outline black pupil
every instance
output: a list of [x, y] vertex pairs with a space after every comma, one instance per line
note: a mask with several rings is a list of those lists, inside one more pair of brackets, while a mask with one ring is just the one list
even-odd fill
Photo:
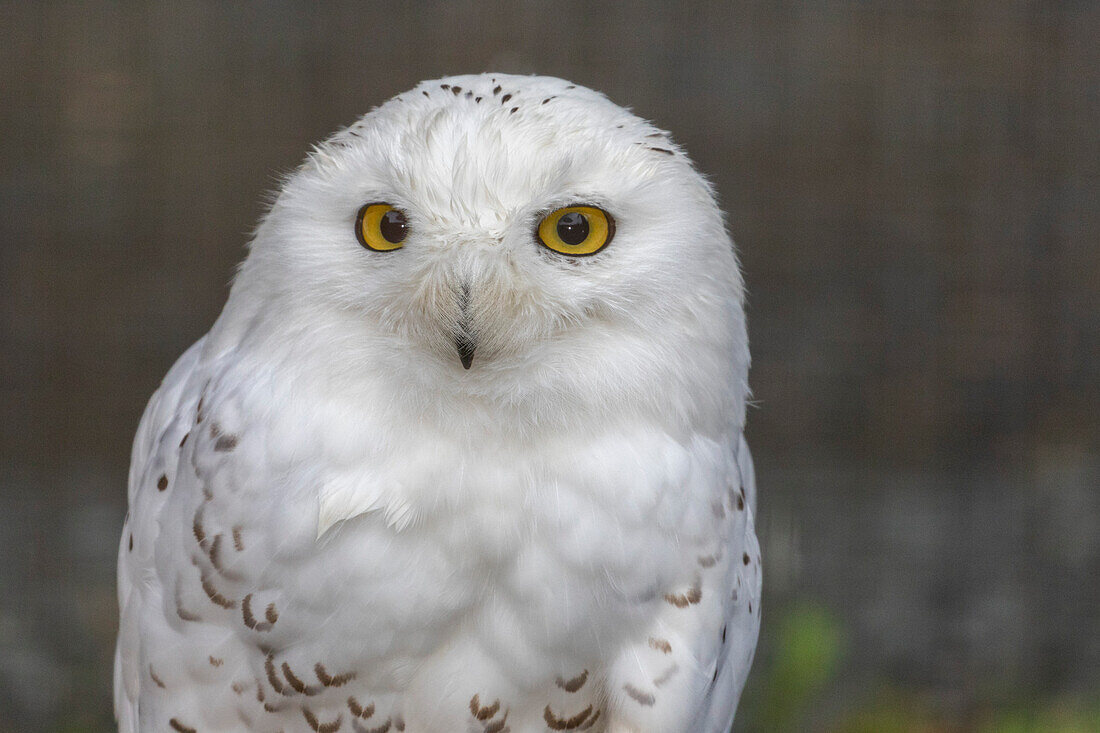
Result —
[[391, 209], [382, 216], [379, 225], [379, 229], [384, 239], [391, 243], [396, 244], [401, 242], [406, 238], [407, 232], [407, 223], [405, 215], [401, 212], [395, 209]]
[[566, 244], [575, 246], [584, 242], [587, 238], [589, 234], [589, 224], [587, 218], [582, 214], [578, 212], [568, 212], [559, 219], [557, 225], [557, 233], [560, 239]]

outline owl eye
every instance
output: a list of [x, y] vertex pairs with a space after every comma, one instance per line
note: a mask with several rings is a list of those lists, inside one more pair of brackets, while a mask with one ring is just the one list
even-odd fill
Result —
[[542, 219], [537, 228], [537, 236], [541, 243], [553, 251], [563, 254], [574, 256], [592, 255], [604, 248], [612, 239], [615, 229], [614, 221], [608, 213], [596, 207], [584, 205], [577, 205], [557, 209]]
[[368, 249], [376, 251], [391, 251], [401, 248], [408, 234], [408, 224], [404, 212], [386, 203], [372, 203], [362, 206], [358, 211], [355, 228], [355, 233], [360, 244]]

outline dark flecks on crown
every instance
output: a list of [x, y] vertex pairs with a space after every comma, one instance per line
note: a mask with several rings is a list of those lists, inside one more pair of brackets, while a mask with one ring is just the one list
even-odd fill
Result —
[[[508, 115], [516, 114], [522, 105], [507, 107], [507, 103], [521, 92], [515, 90], [505, 92], [502, 85], [497, 83], [495, 77], [491, 81], [493, 85], [491, 92], [493, 96], [500, 96], [500, 104], [508, 109]], [[478, 104], [484, 99], [486, 95], [475, 95], [475, 90], [440, 82], [439, 89], [449, 91], [456, 96], [462, 96], [467, 99], [471, 99]], [[560, 95], [551, 95], [541, 100], [540, 105], [544, 105], [557, 98]], [[674, 151], [661, 148], [652, 148], [650, 149], [670, 155], [675, 155]], [[420, 90], [426, 98], [432, 98], [428, 90]], [[577, 89], [576, 85], [569, 85], [563, 88], [569, 90]], [[666, 137], [662, 134], [653, 134], [646, 137]], [[617, 125], [615, 129], [623, 129], [624, 125]]]

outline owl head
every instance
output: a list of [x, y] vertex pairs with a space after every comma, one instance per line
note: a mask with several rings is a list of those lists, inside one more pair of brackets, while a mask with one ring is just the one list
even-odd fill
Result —
[[742, 414], [748, 356], [742, 305], [742, 283], [734, 251], [711, 188], [669, 135], [593, 91], [556, 78], [482, 74], [428, 81], [386, 102], [319, 145], [285, 182], [260, 224], [213, 337], [214, 348], [245, 344], [256, 350], [308, 356], [352, 387], [358, 379], [381, 384], [422, 403], [441, 398], [513, 407], [536, 421], [569, 410], [632, 409], [698, 421], [700, 410]]

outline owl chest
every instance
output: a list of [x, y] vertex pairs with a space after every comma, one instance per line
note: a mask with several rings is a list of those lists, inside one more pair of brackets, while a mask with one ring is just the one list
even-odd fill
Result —
[[560, 462], [539, 454], [535, 459], [491, 453], [461, 455], [440, 448], [434, 460], [422, 457], [414, 468], [405, 462], [382, 471], [365, 470], [358, 484], [375, 495], [370, 509], [335, 523], [320, 538], [314, 556], [300, 566], [306, 595], [329, 597], [326, 607], [336, 609], [329, 623], [345, 626], [348, 633], [377, 648], [363, 653], [393, 659], [395, 650], [419, 659], [459, 635], [474, 635], [479, 646], [494, 649], [493, 655], [522, 657], [539, 654], [534, 645], [582, 654], [644, 622], [665, 587], [675, 582], [685, 563], [681, 534], [689, 514], [682, 489], [690, 462], [658, 452], [651, 463], [575, 453]]

